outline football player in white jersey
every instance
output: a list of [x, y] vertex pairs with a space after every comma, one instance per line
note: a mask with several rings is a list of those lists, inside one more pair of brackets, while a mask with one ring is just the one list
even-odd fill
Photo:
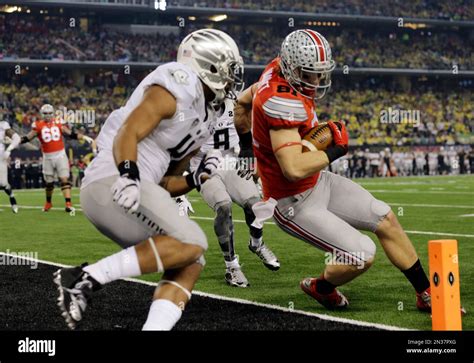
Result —
[[191, 159], [191, 171], [195, 170], [200, 164], [205, 155], [211, 150], [220, 150], [224, 157], [223, 163], [219, 166], [215, 175], [200, 188], [200, 193], [208, 205], [215, 211], [214, 230], [224, 257], [226, 267], [225, 280], [230, 286], [247, 287], [249, 283], [242, 270], [235, 252], [234, 243], [234, 230], [232, 218], [232, 202], [236, 203], [243, 209], [250, 234], [249, 249], [259, 257], [267, 268], [274, 270], [278, 270], [280, 266], [278, 259], [263, 241], [263, 228], [252, 227], [255, 217], [252, 206], [260, 200], [259, 192], [251, 174], [239, 173], [237, 166], [239, 149], [239, 137], [234, 125], [234, 102], [229, 99], [223, 104], [219, 113], [214, 135], [202, 146], [200, 152]]
[[86, 170], [80, 197], [84, 213], [99, 231], [125, 249], [91, 265], [60, 269], [55, 274], [54, 280], [59, 290], [58, 304], [69, 327], [73, 329], [81, 319], [93, 292], [105, 284], [118, 279], [150, 273], [164, 273], [156, 291], [143, 330], [170, 330], [180, 318], [184, 307], [191, 297], [191, 292], [205, 263], [203, 255], [207, 248], [206, 236], [199, 226], [184, 215], [180, 216], [177, 205], [172, 198], [200, 186], [213, 174], [220, 160], [219, 152], [212, 151], [205, 156], [197, 169], [185, 177], [177, 172], [170, 174], [170, 163], [177, 170], [189, 162], [192, 152], [199, 149], [212, 133], [216, 122], [215, 109], [227, 98], [236, 98], [238, 88], [242, 89], [243, 62], [236, 44], [232, 38], [222, 31], [204, 28], [189, 34], [179, 45], [177, 60], [160, 66], [143, 79], [124, 106], [112, 112], [103, 126], [97, 139], [99, 153]]
[[[11, 151], [19, 145], [21, 140], [20, 136], [12, 130], [8, 122], [4, 121], [0, 121], [0, 190], [4, 190], [9, 197], [10, 202], [13, 213], [18, 213], [18, 208], [16, 200], [11, 187], [8, 181], [8, 162], [10, 155]], [[5, 148], [6, 144], [9, 146]]]

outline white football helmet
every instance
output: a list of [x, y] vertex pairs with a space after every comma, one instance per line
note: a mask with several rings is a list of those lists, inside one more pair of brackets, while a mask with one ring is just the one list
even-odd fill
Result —
[[50, 104], [45, 104], [41, 107], [40, 112], [41, 118], [48, 121], [53, 119], [54, 117], [54, 107]]
[[331, 74], [335, 67], [335, 63], [332, 58], [330, 45], [322, 35], [315, 31], [309, 29], [292, 31], [284, 40], [281, 47], [280, 56], [280, 66], [283, 76], [294, 89], [306, 97], [316, 99], [320, 99], [324, 97], [331, 86]]
[[203, 83], [207, 85], [215, 95], [213, 102], [214, 105], [218, 106], [227, 98], [236, 99], [239, 92], [243, 90], [244, 85], [243, 78], [243, 61], [235, 42], [229, 35], [222, 31], [214, 29], [201, 29], [194, 32], [185, 37], [178, 48], [177, 61], [191, 67], [197, 74]]

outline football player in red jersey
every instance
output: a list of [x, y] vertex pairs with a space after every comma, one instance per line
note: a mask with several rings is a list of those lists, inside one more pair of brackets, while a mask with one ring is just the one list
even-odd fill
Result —
[[69, 180], [70, 171], [68, 158], [66, 154], [63, 138], [63, 134], [67, 135], [70, 139], [84, 140], [92, 145], [92, 149], [96, 150], [95, 141], [88, 136], [76, 133], [67, 127], [63, 121], [54, 117], [54, 109], [52, 105], [48, 104], [44, 104], [40, 110], [41, 119], [33, 123], [31, 131], [25, 136], [22, 137], [21, 143], [30, 142], [33, 138], [38, 137], [43, 155], [43, 174], [46, 184], [46, 202], [43, 208], [44, 213], [48, 211], [52, 208], [52, 196], [54, 189], [54, 175], [56, 173], [60, 181], [62, 190], [65, 200], [65, 211], [69, 212], [73, 211], [71, 199], [71, 184]]
[[346, 154], [348, 149], [348, 134], [342, 122], [329, 122], [335, 144], [324, 151], [302, 152], [302, 137], [318, 122], [315, 108], [317, 100], [325, 96], [331, 85], [331, 74], [335, 67], [329, 44], [321, 34], [311, 30], [298, 30], [289, 34], [282, 43], [280, 55], [267, 66], [258, 83], [243, 92], [235, 111], [236, 124], [242, 140], [252, 140], [248, 133], [250, 122], [247, 110], [251, 109], [251, 124], [253, 141], [253, 150], [257, 159], [257, 169], [263, 185], [264, 200], [275, 206], [273, 217], [278, 226], [286, 232], [316, 247], [328, 252], [331, 259], [320, 277], [303, 279], [300, 285], [303, 291], [329, 309], [342, 309], [347, 307], [349, 301], [336, 287], [347, 283], [368, 269], [374, 261], [376, 247], [373, 240], [359, 230], [374, 232], [391, 262], [401, 270], [416, 290], [418, 309], [425, 311], [431, 311], [430, 285], [413, 245], [402, 228], [394, 214], [386, 203], [375, 198], [365, 189], [348, 179], [324, 170], [331, 162]]

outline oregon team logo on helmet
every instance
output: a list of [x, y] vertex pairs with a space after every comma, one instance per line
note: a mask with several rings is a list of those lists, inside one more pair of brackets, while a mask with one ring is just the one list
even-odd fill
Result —
[[335, 63], [332, 58], [330, 45], [324, 37], [316, 31], [307, 29], [303, 30], [297, 30], [289, 34], [284, 40], [281, 47], [280, 56], [280, 66], [284, 77], [295, 90], [306, 97], [320, 99], [324, 97], [331, 85], [331, 73], [335, 67]]
[[177, 61], [191, 67], [197, 74], [203, 83], [207, 85], [215, 95], [214, 103], [219, 104], [223, 102], [225, 98], [236, 99], [237, 95], [244, 88], [243, 75], [243, 61], [235, 42], [229, 35], [222, 31], [213, 29], [202, 29], [189, 34], [181, 43], [178, 50]]
[[40, 114], [42, 119], [45, 120], [52, 120], [54, 117], [54, 107], [50, 104], [44, 104], [40, 109]]

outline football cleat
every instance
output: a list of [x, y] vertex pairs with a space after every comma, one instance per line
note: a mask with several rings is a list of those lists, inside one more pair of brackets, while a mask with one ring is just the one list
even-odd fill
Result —
[[71, 268], [64, 268], [60, 269], [53, 274], [54, 277], [53, 282], [57, 285], [59, 293], [57, 304], [61, 311], [61, 316], [65, 319], [66, 323], [70, 329], [75, 329], [78, 322], [82, 320], [85, 311], [93, 293], [101, 288], [101, 285], [82, 269], [88, 264], [83, 264], [83, 265]]
[[71, 202], [66, 202], [65, 209], [66, 212], [69, 213], [74, 211], [75, 210], [74, 207], [73, 207]]
[[[431, 291], [430, 287], [429, 287], [421, 293], [416, 294], [417, 298], [416, 303], [418, 310], [431, 313]], [[465, 308], [461, 306], [461, 315], [463, 316], [467, 314], [467, 312]]]
[[245, 287], [249, 286], [249, 283], [243, 272], [239, 263], [238, 256], [235, 256], [234, 260], [229, 262], [225, 260], [226, 267], [225, 280], [229, 285], [237, 287]]
[[431, 293], [430, 288], [427, 288], [426, 290], [421, 293], [417, 293], [416, 306], [418, 310], [426, 312], [431, 312]]
[[53, 207], [52, 203], [48, 202], [46, 202], [42, 210], [43, 212], [47, 212]]
[[251, 241], [249, 241], [249, 245], [248, 246], [249, 250], [258, 256], [266, 267], [271, 270], [274, 271], [278, 270], [280, 268], [280, 264], [278, 259], [272, 251], [267, 247], [263, 241], [262, 242], [259, 247], [255, 248], [252, 245]]
[[247, 279], [242, 271], [240, 266], [238, 267], [231, 267], [226, 269], [225, 277], [226, 283], [232, 286], [245, 288], [250, 285]]
[[11, 206], [12, 210], [12, 211], [14, 214], [18, 214], [19, 210], [18, 206], [15, 204]]
[[316, 287], [318, 280], [317, 278], [305, 278], [300, 284], [301, 289], [307, 294], [315, 299], [322, 305], [328, 309], [333, 310], [341, 310], [346, 308], [349, 304], [347, 299], [340, 291], [336, 289], [332, 292], [328, 294], [321, 294], [317, 292]]

